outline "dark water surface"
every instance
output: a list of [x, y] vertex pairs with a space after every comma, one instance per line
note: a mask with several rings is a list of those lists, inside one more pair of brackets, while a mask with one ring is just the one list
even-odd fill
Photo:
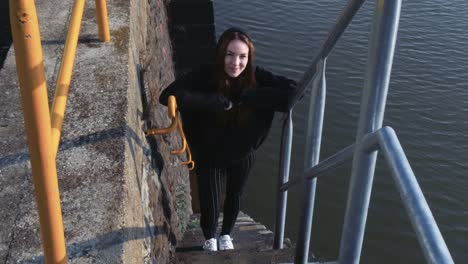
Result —
[[8, 11], [9, 13], [9, 1], [5, 0], [6, 1], [0, 1], [0, 70], [3, 66], [4, 62], [5, 59], [12, 42], [12, 38], [11, 34], [9, 16]]
[[[413, 0], [403, 1], [400, 25], [384, 123], [395, 129], [417, 178], [456, 263], [464, 263], [468, 257], [468, 161], [468, 106], [468, 54], [466, 50], [468, 46], [468, 2], [464, 0], [434, 1]], [[243, 27], [250, 33], [256, 44], [257, 63], [278, 73], [299, 80], [319, 48], [329, 29], [347, 1], [329, 0], [306, 1], [302, 0], [235, 0], [231, 1], [214, 1], [217, 35], [231, 25]], [[371, 19], [374, 8], [374, 1], [368, 1], [363, 6], [329, 58], [327, 64], [327, 95], [322, 154], [322, 159], [354, 142], [358, 119]], [[425, 263], [421, 250], [386, 165], [380, 159], [375, 176], [363, 247], [361, 263]], [[311, 247], [314, 254], [322, 259], [331, 260], [337, 259], [345, 208], [350, 171], [350, 162], [320, 179], [318, 183]], [[273, 228], [278, 159], [281, 123], [277, 120], [266, 143], [260, 150], [258, 161], [247, 188], [242, 208], [257, 220]], [[303, 170], [307, 106], [308, 98], [304, 98], [294, 110], [294, 139], [291, 178], [298, 177]], [[297, 236], [303, 186], [290, 190], [287, 220], [286, 235], [294, 240]]]

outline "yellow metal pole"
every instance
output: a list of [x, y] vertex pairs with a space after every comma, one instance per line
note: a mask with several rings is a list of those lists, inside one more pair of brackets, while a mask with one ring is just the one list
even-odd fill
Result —
[[50, 120], [45, 76], [39, 28], [35, 5], [33, 0], [10, 0], [10, 17], [13, 40], [16, 59], [17, 71], [20, 87], [25, 124], [28, 140], [34, 187], [36, 195], [36, 201], [38, 209], [41, 234], [46, 263], [66, 263], [67, 261], [59, 192], [55, 161], [50, 147], [51, 137]]
[[83, 13], [85, 4], [85, 0], [75, 0], [65, 45], [58, 77], [56, 83], [54, 99], [52, 104], [51, 115], [52, 149], [55, 157], [58, 150], [62, 127], [64, 117], [71, 78], [76, 51], [80, 30]]
[[95, 0], [96, 6], [96, 20], [97, 20], [99, 36], [101, 41], [105, 42], [109, 42], [110, 40], [110, 35], [108, 22], [108, 18], [106, 0]]

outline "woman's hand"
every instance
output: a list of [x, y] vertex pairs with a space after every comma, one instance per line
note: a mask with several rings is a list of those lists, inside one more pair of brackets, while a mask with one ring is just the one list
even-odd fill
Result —
[[217, 111], [228, 111], [233, 108], [233, 104], [226, 96], [219, 94], [213, 96], [215, 97], [211, 99], [213, 100], [207, 103], [211, 104], [212, 110]]
[[228, 106], [227, 105], [224, 109], [225, 111], [229, 111], [231, 108], [232, 110], [233, 104], [230, 100]]
[[249, 106], [254, 108], [267, 109], [276, 111], [287, 112], [291, 108], [293, 103], [291, 99], [292, 99], [297, 91], [297, 83], [292, 80], [285, 78], [274, 87], [258, 87], [244, 90], [241, 95], [241, 103]]

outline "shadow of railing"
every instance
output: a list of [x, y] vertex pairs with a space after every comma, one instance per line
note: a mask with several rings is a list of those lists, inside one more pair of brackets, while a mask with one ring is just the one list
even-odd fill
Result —
[[[92, 144], [102, 141], [123, 137], [127, 135], [129, 138], [133, 139], [136, 144], [142, 148], [144, 153], [151, 153], [151, 149], [147, 145], [143, 143], [134, 130], [127, 125], [122, 126], [113, 128], [96, 132], [81, 136], [71, 139], [65, 139], [61, 141], [59, 149], [61, 151], [63, 151], [78, 147], [85, 145]], [[10, 155], [0, 158], [0, 169], [8, 166], [21, 163], [29, 160], [29, 155], [26, 149], [19, 153]]]
[[[95, 238], [67, 244], [67, 250], [68, 260], [71, 260], [90, 255], [93, 255], [104, 250], [114, 247], [123, 247], [124, 243], [135, 240], [145, 239], [150, 237], [155, 238], [159, 236], [166, 236], [171, 242], [175, 243], [176, 239], [174, 233], [169, 231], [166, 225], [160, 226], [148, 226], [144, 227], [131, 227], [114, 231], [101, 235], [96, 236]], [[28, 259], [19, 261], [16, 263], [22, 264], [45, 263], [45, 259], [43, 255], [34, 256]], [[147, 218], [144, 223], [148, 223]]]

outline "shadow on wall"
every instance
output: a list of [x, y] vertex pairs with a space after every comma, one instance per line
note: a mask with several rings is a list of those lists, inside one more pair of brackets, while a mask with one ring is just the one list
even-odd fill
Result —
[[[74, 243], [67, 245], [67, 255], [69, 260], [70, 260], [84, 256], [97, 254], [102, 251], [117, 246], [122, 247], [125, 242], [147, 238], [161, 236], [168, 237], [169, 241], [175, 241], [175, 237], [172, 233], [168, 236], [168, 231], [166, 226], [151, 226], [147, 225], [147, 228], [127, 228], [101, 235], [96, 237], [96, 238]], [[44, 263], [45, 260], [43, 255], [39, 255], [29, 259], [16, 262], [21, 264], [40, 263]], [[145, 221], [148, 225], [148, 221], [145, 217]]]
[[[138, 113], [140, 119], [145, 121], [143, 129], [144, 130], [151, 127], [155, 127], [150, 118], [149, 109], [150, 99], [148, 95], [144, 81], [144, 77], [145, 71], [140, 64], [137, 64], [136, 67], [138, 82], [140, 90], [142, 106], [142, 112]], [[164, 167], [164, 159], [161, 154], [158, 145], [157, 141], [155, 136], [146, 136], [147, 142], [150, 147], [151, 159], [151, 167], [155, 170], [158, 175], [160, 175]], [[146, 149], [144, 149], [144, 153], [147, 154]]]
[[[73, 139], [67, 139], [63, 140], [60, 144], [59, 151], [62, 151], [81, 146], [89, 144], [93, 144], [97, 142], [112, 139], [123, 137], [127, 134], [131, 138], [142, 148], [145, 154], [152, 151], [144, 145], [139, 138], [134, 130], [127, 125], [122, 126], [84, 135]], [[29, 156], [28, 152], [21, 152], [16, 154], [4, 156], [5, 157], [0, 158], [0, 168], [19, 163], [29, 160]]]

